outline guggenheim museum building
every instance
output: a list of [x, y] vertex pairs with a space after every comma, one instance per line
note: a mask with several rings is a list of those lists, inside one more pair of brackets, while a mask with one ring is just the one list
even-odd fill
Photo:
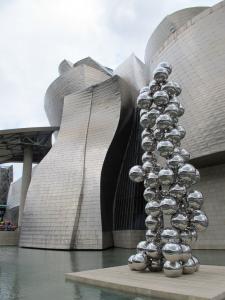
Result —
[[180, 100], [185, 109], [181, 122], [187, 133], [181, 145], [191, 153], [191, 162], [200, 170], [201, 181], [198, 185], [204, 196], [204, 209], [209, 219], [209, 229], [202, 233], [194, 248], [201, 249], [225, 249], [225, 33], [225, 0], [212, 7], [197, 7], [183, 9], [165, 17], [152, 34], [146, 45], [144, 63], [133, 54], [114, 70], [103, 66], [90, 57], [85, 58], [75, 63], [64, 60], [59, 64], [59, 77], [48, 86], [45, 96], [44, 104], [51, 128], [55, 128], [54, 134], [55, 142], [43, 156], [33, 172], [27, 189], [22, 194], [25, 199], [21, 205], [21, 180], [11, 184], [8, 200], [8, 218], [12, 209], [21, 206], [20, 229], [19, 246], [24, 247], [54, 249], [103, 249], [114, 246], [128, 248], [136, 247], [137, 242], [145, 236], [145, 203], [142, 184], [136, 184], [129, 180], [129, 169], [134, 165], [139, 164], [143, 151], [140, 146], [141, 130], [139, 123], [139, 114], [136, 109], [136, 99], [140, 89], [148, 84], [153, 70], [162, 61], [168, 61], [173, 67], [172, 80], [178, 81], [182, 88]]

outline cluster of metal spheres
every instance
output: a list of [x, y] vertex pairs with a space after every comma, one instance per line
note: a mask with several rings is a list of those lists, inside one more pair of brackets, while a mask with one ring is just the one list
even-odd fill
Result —
[[[137, 106], [140, 111], [140, 124], [143, 128], [141, 146], [144, 152], [142, 159], [142, 165], [136, 165], [130, 169], [129, 176], [131, 180], [138, 183], [143, 182], [145, 187], [143, 196], [147, 203], [145, 209], [147, 216], [145, 222], [147, 229], [145, 241], [141, 241], [137, 246], [137, 254], [131, 256], [128, 260], [128, 264], [131, 270], [141, 271], [147, 269], [153, 272], [164, 270], [165, 275], [169, 277], [177, 277], [182, 274], [189, 274], [199, 270], [199, 260], [191, 254], [191, 245], [197, 240], [198, 232], [205, 230], [208, 225], [208, 220], [206, 215], [201, 209], [203, 202], [203, 196], [201, 192], [191, 187], [200, 180], [200, 173], [195, 167], [189, 163], [190, 155], [188, 151], [181, 147], [181, 140], [185, 137], [186, 131], [179, 123], [179, 119], [184, 113], [184, 109], [177, 97], [181, 94], [181, 87], [176, 82], [167, 80], [172, 71], [172, 67], [168, 62], [163, 62], [158, 65], [153, 74], [153, 79], [148, 86], [142, 88], [137, 99]], [[164, 221], [168, 214], [171, 226], [164, 227]]]

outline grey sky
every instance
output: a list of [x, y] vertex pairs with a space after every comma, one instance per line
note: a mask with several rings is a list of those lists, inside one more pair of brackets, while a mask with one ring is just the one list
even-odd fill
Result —
[[[114, 68], [133, 52], [143, 60], [146, 43], [153, 30], [166, 15], [183, 8], [193, 6], [210, 6], [218, 2], [217, 0], [97, 0], [0, 0], [0, 26], [1, 30], [0, 47], [0, 74], [1, 108], [0, 129], [33, 126], [43, 126], [48, 125], [43, 106], [43, 99], [45, 91], [50, 83], [57, 77], [58, 64], [65, 58], [74, 62], [89, 55], [104, 65]], [[16, 167], [16, 179], [20, 174], [20, 168]]]

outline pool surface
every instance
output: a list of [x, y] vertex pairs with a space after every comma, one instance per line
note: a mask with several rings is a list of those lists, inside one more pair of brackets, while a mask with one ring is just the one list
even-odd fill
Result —
[[[78, 284], [65, 280], [64, 273], [121, 265], [126, 264], [128, 256], [132, 254], [135, 250], [117, 249], [113, 249], [102, 251], [58, 251], [30, 249], [25, 249], [14, 247], [6, 247], [2, 246], [0, 249], [0, 300], [73, 300], [77, 299], [88, 300], [144, 300], [149, 299], [153, 300], [155, 298], [146, 298], [142, 296], [131, 295], [120, 293], [114, 291], [96, 288], [86, 285]], [[193, 253], [200, 258], [202, 264], [225, 265], [225, 251], [215, 250], [205, 250], [197, 251]]]

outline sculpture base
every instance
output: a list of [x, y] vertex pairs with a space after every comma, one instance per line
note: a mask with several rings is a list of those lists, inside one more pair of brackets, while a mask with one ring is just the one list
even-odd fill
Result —
[[162, 299], [179, 300], [185, 299], [192, 300], [220, 300], [225, 299], [225, 267], [218, 266], [200, 265], [200, 271], [190, 275], [183, 275], [177, 278], [169, 278], [165, 276], [163, 272], [158, 273], [130, 271], [128, 266], [123, 266], [107, 268], [73, 273], [69, 273], [65, 275], [67, 279], [104, 288], [108, 288], [120, 291], [125, 292], [148, 296], [158, 297]]

